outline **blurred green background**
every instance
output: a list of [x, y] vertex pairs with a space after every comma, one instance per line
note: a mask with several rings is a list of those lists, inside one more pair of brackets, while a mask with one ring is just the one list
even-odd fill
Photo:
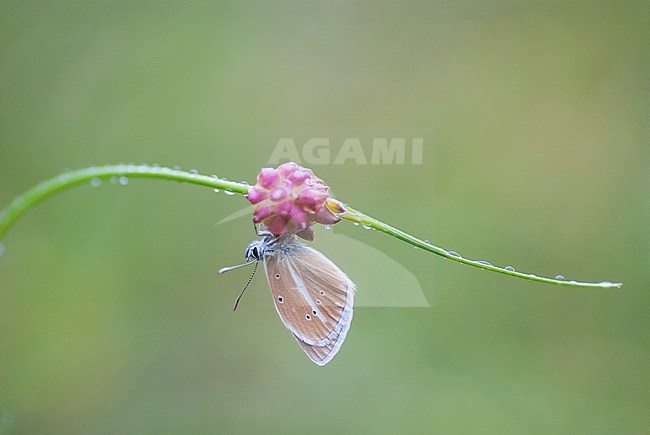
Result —
[[[246, 270], [219, 277], [218, 268], [239, 262], [253, 235], [249, 216], [215, 226], [216, 222], [248, 205], [241, 196], [228, 197], [205, 188], [153, 180], [133, 180], [126, 186], [79, 187], [50, 199], [21, 220], [3, 240], [5, 253], [0, 259], [0, 433], [85, 432], [599, 432], [638, 433], [650, 431], [649, 201], [650, 189], [650, 3], [646, 2], [141, 2], [4, 2], [0, 3], [0, 207], [41, 180], [69, 169], [108, 163], [160, 163], [252, 182], [260, 167], [266, 166], [279, 137], [330, 137], [333, 156], [345, 137], [360, 137], [368, 154], [372, 136], [424, 137], [423, 165], [324, 164], [311, 166], [333, 188], [337, 197], [387, 222], [469, 256], [547, 276], [564, 275], [569, 279], [625, 281], [621, 291], [577, 290], [528, 282], [457, 265], [378, 233], [342, 222], [335, 231], [388, 255], [415, 275], [432, 308], [358, 308], [346, 343], [332, 363], [322, 369], [310, 362], [278, 320], [262, 275], [257, 276], [235, 314], [231, 303], [248, 276]], [[383, 271], [361, 259], [345, 271], [358, 282]], [[330, 235], [322, 231], [313, 246]]]

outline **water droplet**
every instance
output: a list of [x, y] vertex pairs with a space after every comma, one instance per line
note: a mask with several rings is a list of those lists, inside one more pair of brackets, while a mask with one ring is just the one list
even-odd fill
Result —
[[509, 265], [505, 267], [505, 270], [510, 271], [515, 271], [515, 268]]
[[216, 193], [220, 193], [220, 190], [215, 188], [214, 191]]
[[188, 172], [194, 175], [197, 175], [198, 173], [199, 172], [195, 169], [190, 169]]
[[4, 243], [0, 242], [0, 256], [3, 256], [5, 251]]
[[358, 222], [353, 222], [353, 225], [358, 226], [361, 224]]
[[491, 263], [483, 260], [478, 260], [477, 263], [488, 266], [494, 266]]
[[[599, 283], [601, 287], [608, 288], [613, 286], [613, 283], [609, 281], [603, 281]], [[0, 246], [0, 253], [2, 248]]]
[[416, 250], [420, 248], [417, 246], [413, 246], [415, 250], [416, 248]]
[[93, 187], [97, 187], [101, 185], [101, 179], [99, 178], [93, 178], [91, 181], [91, 186]]
[[113, 184], [118, 184], [119, 180], [120, 179], [116, 176], [112, 176], [110, 180], [110, 183]]
[[225, 190], [224, 193], [229, 196], [231, 196], [235, 195], [235, 192], [234, 192], [230, 190]]
[[129, 181], [127, 177], [125, 176], [121, 176], [119, 180], [119, 184], [123, 185], [127, 185]]
[[431, 242], [430, 241], [425, 239], [424, 242], [427, 244], [431, 244]]
[[330, 230], [332, 229], [332, 225], [324, 225], [324, 227], [326, 230]]
[[180, 166], [176, 165], [177, 166], [173, 166], [172, 169], [175, 171], [179, 171], [181, 170]]
[[448, 251], [448, 254], [455, 257], [462, 258], [462, 256], [458, 253], [455, 251]]
[[249, 183], [246, 181], [241, 181], [240, 184], [244, 185], [249, 186]]
[[363, 225], [363, 228], [367, 230], [371, 229], [371, 227], [367, 225]]
[[565, 277], [562, 275], [557, 275], [556, 277], [555, 275], [555, 280], [557, 280], [561, 281], [565, 280]]

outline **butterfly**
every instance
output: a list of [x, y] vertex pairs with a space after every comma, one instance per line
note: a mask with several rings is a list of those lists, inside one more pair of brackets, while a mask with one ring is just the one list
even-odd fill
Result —
[[275, 307], [283, 323], [292, 334], [302, 349], [312, 361], [321, 366], [330, 362], [340, 349], [346, 337], [352, 320], [354, 299], [356, 287], [346, 274], [322, 253], [297, 241], [295, 235], [289, 235], [277, 237], [270, 233], [258, 233], [262, 238], [251, 242], [245, 250], [246, 263], [221, 269], [220, 274], [246, 265], [255, 264], [255, 268], [247, 283], [235, 301], [234, 310], [253, 277], [260, 261], [263, 263]]

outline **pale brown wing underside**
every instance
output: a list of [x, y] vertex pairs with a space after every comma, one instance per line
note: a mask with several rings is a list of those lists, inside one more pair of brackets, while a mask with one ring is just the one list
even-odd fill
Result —
[[319, 365], [323, 365], [330, 361], [338, 351], [345, 338], [352, 319], [355, 287], [351, 280], [337, 266], [321, 253], [313, 249], [292, 241], [280, 247], [265, 257], [265, 270], [277, 312], [285, 325], [292, 333], [308, 356]]

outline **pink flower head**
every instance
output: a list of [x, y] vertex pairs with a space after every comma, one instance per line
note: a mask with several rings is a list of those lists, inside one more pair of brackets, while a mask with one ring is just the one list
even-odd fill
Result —
[[313, 232], [311, 227], [314, 223], [333, 224], [341, 219], [336, 215], [345, 211], [344, 205], [329, 196], [329, 188], [309, 169], [304, 168], [293, 162], [281, 164], [278, 168], [264, 168], [259, 172], [256, 185], [250, 188], [247, 197], [253, 206], [254, 210], [254, 223], [263, 223], [267, 230], [277, 236], [295, 234], [308, 240], [313, 240]]

